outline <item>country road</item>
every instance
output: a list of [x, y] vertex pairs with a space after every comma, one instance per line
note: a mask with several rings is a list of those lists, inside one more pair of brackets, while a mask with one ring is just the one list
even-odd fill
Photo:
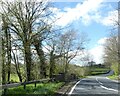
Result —
[[120, 96], [119, 90], [120, 86], [120, 83], [111, 80], [106, 77], [107, 73], [106, 75], [96, 76], [90, 76], [87, 78], [82, 79], [77, 82], [73, 87], [69, 93], [69, 96], [75, 95], [76, 96]]

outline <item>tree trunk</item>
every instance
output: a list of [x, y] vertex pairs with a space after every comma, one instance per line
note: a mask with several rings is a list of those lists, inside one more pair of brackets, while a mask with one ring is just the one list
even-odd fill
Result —
[[7, 56], [6, 60], [7, 70], [7, 77], [8, 81], [7, 79], [8, 83], [10, 82], [10, 78], [11, 66], [11, 35], [9, 30], [8, 23], [6, 21], [5, 16], [2, 16], [3, 25], [2, 30], [4, 31], [5, 35], [5, 41], [6, 45], [5, 48], [6, 46], [6, 51], [7, 55], [5, 56]]
[[31, 43], [27, 42], [22, 43], [24, 44], [25, 58], [26, 65], [27, 77], [27, 81], [30, 81], [31, 79], [31, 64], [32, 66], [31, 53], [30, 44]]
[[8, 82], [10, 82], [10, 78], [11, 68], [11, 36], [10, 31], [8, 34], [7, 47], [8, 60]]
[[[15, 57], [15, 54], [12, 50], [13, 56], [13, 57], [15, 64], [16, 71], [19, 78], [19, 81], [22, 82], [22, 77], [20, 71], [19, 65], [17, 64], [19, 64], [17, 55]], [[16, 53], [17, 54], [17, 50]]]
[[19, 81], [22, 82], [22, 77], [20, 72], [18, 70], [17, 72], [19, 79]]
[[6, 82], [6, 77], [5, 64], [5, 49], [4, 51], [5, 47], [4, 44], [5, 42], [2, 36], [2, 84], [5, 84]]
[[44, 52], [42, 49], [42, 42], [39, 40], [35, 38], [34, 41], [34, 45], [40, 60], [40, 70], [41, 78], [46, 78], [46, 65], [45, 61]]
[[64, 80], [67, 81], [68, 68], [69, 62], [68, 64], [68, 59], [69, 58], [65, 57], [65, 69], [64, 76]]
[[53, 51], [51, 51], [50, 54], [50, 67], [49, 74], [50, 78], [52, 78], [54, 73], [55, 73], [55, 57], [53, 53]]
[[39, 50], [41, 54], [39, 54], [39, 57], [41, 62], [40, 69], [41, 69], [40, 72], [42, 76], [42, 78], [46, 78], [46, 65], [45, 60], [44, 53], [41, 47]]

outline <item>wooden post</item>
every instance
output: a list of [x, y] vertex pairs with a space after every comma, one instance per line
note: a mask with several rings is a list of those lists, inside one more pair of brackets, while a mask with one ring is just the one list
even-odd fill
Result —
[[24, 89], [26, 89], [26, 79], [24, 83], [23, 86], [24, 84]]
[[4, 93], [4, 96], [5, 96], [7, 92], [7, 88], [5, 88], [4, 91], [3, 95]]
[[24, 82], [24, 89], [26, 89], [26, 84]]
[[36, 81], [35, 83], [35, 88], [36, 86]]

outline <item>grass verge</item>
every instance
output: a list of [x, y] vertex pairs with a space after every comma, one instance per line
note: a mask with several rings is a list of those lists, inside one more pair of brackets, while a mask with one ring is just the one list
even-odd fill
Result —
[[64, 82], [55, 83], [51, 82], [53, 83], [50, 82], [48, 83], [44, 84], [46, 83], [37, 84], [37, 87], [34, 86], [34, 84], [31, 84], [27, 85], [26, 89], [23, 88], [23, 86], [15, 87], [17, 88], [12, 88], [8, 89], [6, 93], [7, 95], [8, 96], [8, 95], [11, 96], [21, 96], [25, 95], [23, 96], [30, 95], [37, 95], [42, 96], [43, 95], [47, 96], [51, 96], [62, 86]]
[[118, 76], [116, 75], [112, 75], [110, 76], [107, 77], [113, 80], [118, 80]]

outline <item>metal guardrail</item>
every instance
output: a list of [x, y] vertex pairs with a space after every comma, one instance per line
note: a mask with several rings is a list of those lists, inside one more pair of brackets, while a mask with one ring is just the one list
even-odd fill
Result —
[[41, 80], [37, 80], [25, 82], [16, 83], [10, 84], [0, 85], [0, 89], [6, 89], [16, 87], [23, 85], [24, 87], [24, 89], [26, 89], [26, 85], [31, 84], [35, 84], [35, 88], [37, 84], [38, 83], [42, 83], [47, 82], [52, 79], [43, 79]]

